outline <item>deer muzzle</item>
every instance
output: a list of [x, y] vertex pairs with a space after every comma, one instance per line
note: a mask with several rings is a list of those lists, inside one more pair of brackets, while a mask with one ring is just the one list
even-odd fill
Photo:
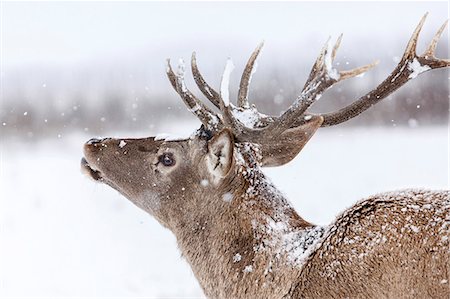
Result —
[[102, 176], [101, 172], [97, 169], [95, 165], [99, 158], [99, 153], [104, 147], [108, 147], [106, 143], [111, 138], [105, 138], [101, 139], [97, 138], [92, 138], [84, 144], [84, 156], [81, 160], [81, 171], [85, 174], [90, 178], [96, 181], [102, 181]]

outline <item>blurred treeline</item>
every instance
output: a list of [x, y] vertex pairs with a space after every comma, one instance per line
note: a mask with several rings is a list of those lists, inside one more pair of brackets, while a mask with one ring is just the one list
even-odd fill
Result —
[[[132, 71], [128, 68], [121, 71], [112, 71], [107, 68], [89, 68], [66, 71], [34, 69], [24, 69], [8, 72], [4, 78], [0, 111], [1, 133], [3, 137], [13, 137], [34, 140], [44, 137], [64, 136], [72, 132], [88, 132], [92, 135], [103, 135], [116, 131], [146, 130], [156, 128], [163, 122], [175, 122], [181, 119], [196, 119], [185, 108], [182, 102], [173, 90], [165, 76], [163, 62], [161, 68], [147, 73], [144, 63]], [[436, 70], [421, 75], [407, 84], [398, 91], [360, 116], [340, 126], [431, 126], [448, 124], [449, 102], [449, 79], [448, 70]], [[265, 61], [263, 67], [259, 67], [251, 83], [250, 100], [257, 105], [259, 110], [264, 113], [277, 115], [287, 108], [299, 93], [308, 74], [313, 60], [297, 60], [281, 65]], [[325, 93], [323, 97], [313, 106], [312, 111], [319, 112], [333, 111], [348, 104], [377, 86], [392, 70], [393, 61], [399, 58], [385, 57], [392, 62], [389, 67], [381, 65], [362, 77], [339, 83]], [[212, 86], [219, 90], [222, 66], [211, 65], [208, 69], [207, 61], [200, 64]], [[338, 69], [346, 69], [367, 63], [364, 59], [348, 61], [341, 59], [335, 64]], [[241, 68], [236, 68], [230, 87], [231, 99], [236, 98]], [[187, 73], [187, 84], [194, 93], [204, 100], [194, 83], [191, 74]], [[440, 56], [445, 57], [447, 51], [443, 51]], [[358, 57], [357, 53], [351, 57]]]

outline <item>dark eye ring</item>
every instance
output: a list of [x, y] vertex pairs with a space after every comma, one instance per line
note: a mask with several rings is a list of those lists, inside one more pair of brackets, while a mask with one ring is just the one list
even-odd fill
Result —
[[167, 167], [175, 165], [175, 160], [172, 153], [164, 153], [158, 157], [158, 161], [165, 166], [167, 166]]

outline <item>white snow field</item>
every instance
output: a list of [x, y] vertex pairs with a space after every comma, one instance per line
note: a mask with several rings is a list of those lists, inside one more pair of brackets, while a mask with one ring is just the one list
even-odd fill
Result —
[[[93, 182], [79, 172], [79, 162], [82, 155], [82, 145], [91, 135], [74, 135], [55, 140], [46, 140], [36, 143], [22, 143], [9, 140], [2, 140], [2, 150], [0, 190], [0, 298], [27, 297], [61, 298], [65, 297], [180, 298], [203, 297], [202, 292], [189, 268], [177, 248], [174, 236], [149, 216], [109, 187]], [[321, 129], [296, 159], [290, 164], [266, 172], [291, 201], [301, 215], [309, 221], [322, 224], [332, 221], [335, 215], [358, 200], [374, 193], [405, 188], [418, 188], [449, 189], [448, 129], [444, 127], [434, 128], [392, 128], [380, 129]], [[195, 129], [196, 123], [171, 127], [171, 132], [181, 134]], [[130, 137], [138, 134], [125, 132], [116, 136]]]

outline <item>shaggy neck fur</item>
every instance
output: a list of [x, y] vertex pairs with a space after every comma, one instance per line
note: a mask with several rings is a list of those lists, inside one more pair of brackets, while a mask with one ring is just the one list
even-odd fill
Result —
[[[281, 297], [288, 293], [294, 277], [299, 273], [299, 265], [323, 233], [323, 229], [312, 225], [301, 218], [282, 195], [261, 172], [251, 155], [238, 155], [234, 171], [224, 184], [228, 188], [216, 193], [212, 199], [210, 192], [198, 198], [196, 207], [191, 211], [192, 219], [173, 229], [183, 254], [190, 264], [206, 295], [211, 298], [274, 297]], [[213, 200], [214, 204], [204, 204]]]

